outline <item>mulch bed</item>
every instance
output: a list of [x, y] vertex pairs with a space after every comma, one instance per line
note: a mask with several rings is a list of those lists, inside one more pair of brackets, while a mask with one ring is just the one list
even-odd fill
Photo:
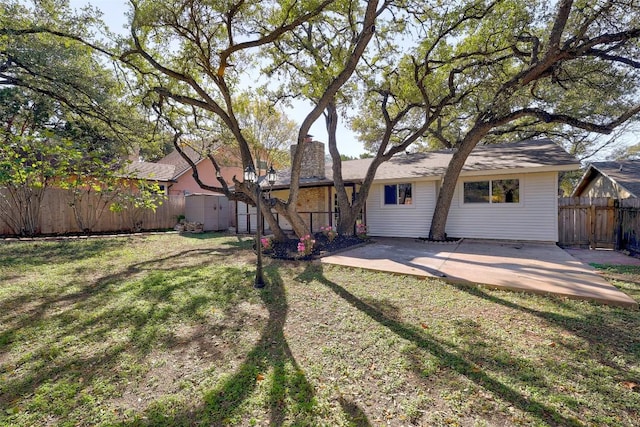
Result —
[[326, 255], [352, 247], [363, 243], [365, 240], [356, 236], [349, 236], [339, 235], [331, 241], [322, 233], [316, 233], [313, 237], [315, 241], [313, 252], [307, 256], [301, 256], [298, 252], [298, 244], [301, 240], [292, 238], [284, 242], [273, 242], [272, 249], [263, 251], [264, 255], [275, 259], [294, 260], [307, 260], [316, 259]]

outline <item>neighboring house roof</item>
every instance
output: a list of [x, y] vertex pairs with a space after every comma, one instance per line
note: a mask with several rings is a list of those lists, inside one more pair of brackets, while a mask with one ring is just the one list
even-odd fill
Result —
[[137, 179], [142, 179], [154, 181], [169, 181], [173, 180], [175, 172], [175, 166], [166, 164], [162, 164], [140, 161], [134, 162], [127, 165], [125, 169], [125, 174], [130, 177], [133, 177]]
[[[156, 162], [135, 161], [129, 164], [125, 169], [125, 175], [139, 179], [162, 181], [174, 181], [191, 169], [189, 163], [175, 150], [163, 158]], [[196, 165], [205, 159], [198, 152], [189, 146], [185, 146], [183, 150], [194, 162]], [[226, 162], [229, 160], [228, 155], [228, 150], [222, 150], [221, 160]]]
[[[515, 143], [480, 145], [475, 148], [467, 159], [462, 171], [462, 175], [471, 175], [490, 172], [534, 169], [538, 171], [549, 170], [557, 171], [578, 169], [580, 163], [562, 148], [548, 139], [528, 140]], [[387, 181], [402, 179], [431, 178], [435, 179], [443, 176], [453, 155], [453, 150], [440, 150], [431, 152], [396, 155], [388, 161], [380, 165], [375, 176], [376, 181]], [[369, 158], [341, 162], [344, 182], [361, 182], [365, 177], [367, 171], [373, 159]], [[322, 179], [313, 178], [300, 180], [300, 186], [323, 185], [332, 185], [332, 172], [330, 164], [326, 169], [326, 178]], [[278, 172], [278, 179], [274, 187], [287, 187], [290, 182], [290, 170]]]
[[[178, 151], [174, 149], [173, 151], [163, 158], [156, 162], [160, 164], [170, 165], [174, 167], [174, 178], [178, 178], [190, 169], [190, 165], [183, 158]], [[188, 146], [182, 148], [186, 155], [197, 164], [204, 159], [197, 151]]]
[[590, 164], [572, 194], [572, 196], [576, 196], [582, 193], [594, 179], [601, 175], [607, 178], [624, 189], [634, 197], [640, 197], [640, 160], [626, 160], [624, 161], [612, 161], [594, 162]]
[[[185, 173], [190, 170], [190, 165], [181, 155], [176, 149], [163, 158], [156, 162], [160, 164], [172, 165], [175, 169], [173, 178], [177, 179]], [[221, 147], [216, 150], [216, 160], [220, 165], [229, 166], [234, 163], [231, 151], [225, 147]], [[198, 151], [189, 146], [183, 146], [182, 150], [196, 165], [205, 159]]]

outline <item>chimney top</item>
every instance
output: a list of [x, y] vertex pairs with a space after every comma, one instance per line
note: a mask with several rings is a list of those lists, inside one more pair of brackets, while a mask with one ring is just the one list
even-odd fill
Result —
[[[312, 141], [309, 135], [300, 146], [303, 151], [300, 178], [325, 178], [325, 157], [324, 143], [317, 141]], [[290, 147], [290, 154], [292, 159], [294, 158], [299, 144], [292, 144]]]

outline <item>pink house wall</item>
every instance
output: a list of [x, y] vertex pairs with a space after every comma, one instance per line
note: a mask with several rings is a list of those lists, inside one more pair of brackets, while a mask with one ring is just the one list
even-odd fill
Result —
[[[178, 178], [176, 183], [169, 184], [169, 195], [178, 194], [192, 194], [196, 193], [207, 194], [221, 194], [202, 189], [196, 182], [192, 175], [192, 171], [189, 169]], [[215, 169], [210, 161], [204, 160], [197, 164], [200, 180], [205, 184], [217, 187], [221, 187], [216, 177]], [[232, 177], [235, 175], [238, 180], [242, 181], [243, 173], [242, 168], [238, 167], [221, 167], [221, 173], [223, 177], [231, 187], [233, 183]]]

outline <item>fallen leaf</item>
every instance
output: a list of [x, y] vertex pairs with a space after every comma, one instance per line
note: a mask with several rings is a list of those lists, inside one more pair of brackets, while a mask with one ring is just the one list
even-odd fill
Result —
[[17, 406], [16, 406], [6, 409], [6, 413], [9, 415], [15, 415], [19, 413], [20, 412], [20, 408]]
[[263, 381], [265, 378], [263, 374], [259, 373], [256, 378], [257, 381]]
[[429, 326], [425, 323], [423, 323], [425, 322], [421, 323], [422, 328], [424, 329], [428, 329]]

